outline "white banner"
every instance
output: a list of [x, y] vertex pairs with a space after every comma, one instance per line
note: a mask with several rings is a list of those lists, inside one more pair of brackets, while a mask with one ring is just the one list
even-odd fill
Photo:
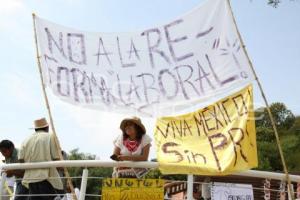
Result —
[[212, 184], [211, 193], [211, 199], [214, 200], [254, 200], [253, 190], [252, 185], [244, 184], [223, 183], [221, 183], [215, 182]]
[[64, 27], [40, 18], [36, 18], [37, 35], [45, 83], [57, 96], [66, 101], [75, 104], [96, 109], [119, 112], [152, 116], [157, 116], [175, 114], [197, 103], [201, 103], [218, 94], [223, 94], [238, 86], [245, 85], [254, 79], [233, 22], [229, 6], [226, 0], [208, 0], [196, 9], [184, 16], [178, 18], [169, 23], [140, 31], [125, 33], [91, 33]]

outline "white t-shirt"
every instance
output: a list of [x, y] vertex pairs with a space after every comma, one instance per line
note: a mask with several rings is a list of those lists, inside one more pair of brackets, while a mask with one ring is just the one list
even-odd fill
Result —
[[115, 146], [120, 148], [120, 154], [123, 155], [140, 155], [142, 154], [142, 150], [146, 145], [151, 144], [152, 139], [147, 135], [145, 133], [142, 137], [141, 142], [138, 147], [134, 152], [131, 152], [124, 146], [123, 141], [123, 135], [121, 134], [113, 142]]

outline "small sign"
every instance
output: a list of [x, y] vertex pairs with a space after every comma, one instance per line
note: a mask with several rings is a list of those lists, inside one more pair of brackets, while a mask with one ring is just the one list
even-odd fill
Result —
[[116, 199], [124, 200], [128, 200], [132, 199], [139, 200], [162, 200], [164, 197], [164, 180], [158, 179], [143, 179], [121, 178], [108, 178], [103, 180], [102, 187], [102, 200], [118, 200]]
[[214, 200], [254, 200], [253, 191], [252, 185], [244, 184], [221, 183], [216, 182], [215, 181], [212, 185], [211, 192], [211, 199]]

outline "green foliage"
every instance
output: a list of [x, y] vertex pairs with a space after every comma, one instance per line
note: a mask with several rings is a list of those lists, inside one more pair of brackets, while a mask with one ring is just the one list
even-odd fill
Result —
[[[102, 179], [98, 178], [91, 178], [93, 179], [88, 179], [88, 181], [86, 191], [87, 194], [100, 194], [102, 185]], [[79, 149], [74, 149], [69, 152], [68, 160], [93, 160], [97, 157], [95, 155], [79, 152]], [[104, 178], [111, 177], [112, 172], [112, 168], [89, 168], [89, 177], [102, 177]], [[81, 177], [83, 168], [68, 168], [71, 177]], [[81, 180], [80, 178], [75, 178], [77, 179], [73, 179], [74, 188], [75, 187], [76, 187], [80, 188]], [[86, 200], [99, 200], [99, 197], [92, 197], [88, 196], [87, 195]]]
[[[270, 105], [270, 109], [275, 121], [275, 123], [278, 129], [283, 129], [287, 130], [292, 127], [295, 121], [295, 117], [293, 113], [289, 110], [286, 108], [285, 104], [276, 102]], [[257, 110], [255, 115], [259, 120], [256, 121], [257, 127], [259, 127], [272, 128], [271, 119], [270, 121], [269, 115], [266, 108], [261, 108]]]
[[258, 141], [257, 140], [258, 155], [259, 161], [259, 165], [258, 169], [270, 171], [282, 171], [282, 167], [281, 160], [279, 154], [278, 149], [275, 143], [276, 142]]
[[295, 118], [295, 120], [294, 124], [290, 129], [290, 131], [298, 135], [300, 135], [300, 116], [299, 116]]
[[145, 177], [145, 178], [149, 178], [154, 179], [162, 178], [162, 176], [161, 172], [157, 169], [153, 169], [149, 171]]
[[[293, 113], [289, 110], [286, 107], [283, 103], [274, 103], [270, 105], [270, 109], [274, 117], [280, 138], [281, 146], [289, 171], [300, 171], [300, 163], [299, 159], [300, 151], [299, 147], [300, 145], [300, 117], [295, 117]], [[282, 165], [280, 156], [273, 129], [266, 108], [261, 108], [256, 110], [255, 115], [257, 119], [256, 124], [257, 142], [259, 165], [258, 169], [264, 170], [275, 171], [283, 171], [283, 167]]]
[[273, 142], [275, 142], [275, 139], [273, 130], [269, 128], [257, 126], [256, 129], [257, 137], [257, 141]]
[[86, 153], [88, 154], [86, 154], [78, 151], [80, 150], [77, 148], [75, 149], [74, 149], [69, 152], [68, 159], [71, 160], [93, 160], [97, 157], [94, 155]]

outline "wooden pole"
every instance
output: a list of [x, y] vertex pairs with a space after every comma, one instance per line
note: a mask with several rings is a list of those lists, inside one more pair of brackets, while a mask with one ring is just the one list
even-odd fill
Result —
[[[43, 94], [48, 113], [49, 118], [51, 127], [58, 153], [60, 160], [64, 160], [62, 153], [61, 148], [56, 132], [54, 124], [50, 107], [47, 95], [43, 78], [42, 74], [42, 70], [40, 60], [39, 50], [38, 45], [36, 27], [35, 15], [33, 12], [32, 16], [33, 16], [34, 35], [36, 48], [37, 60], [40, 77], [41, 84], [42, 86]], [[64, 167], [64, 172], [66, 180], [67, 178], [67, 183], [69, 186], [71, 190], [72, 194], [72, 198], [75, 200], [77, 200], [72, 182], [70, 176], [66, 167]]]
[[[230, 0], [227, 0], [227, 1], [230, 11], [236, 30], [238, 34], [239, 39], [240, 39], [243, 50], [246, 56], [252, 71], [254, 75], [256, 81], [260, 90], [262, 96], [266, 105], [267, 111], [271, 121], [272, 127], [273, 128], [276, 140], [276, 141], [280, 155], [281, 161], [283, 166], [286, 179], [288, 183], [288, 189], [291, 194], [294, 194], [292, 193], [291, 182], [289, 176], [288, 171], [283, 153], [280, 143], [279, 135], [277, 129], [273, 115], [270, 109], [269, 104], [267, 100], [266, 96], [263, 90], [262, 86], [258, 77], [251, 61], [248, 54], [245, 46], [240, 33], [238, 29], [234, 15], [232, 9], [231, 5]], [[294, 200], [294, 196], [292, 196], [292, 200]]]

